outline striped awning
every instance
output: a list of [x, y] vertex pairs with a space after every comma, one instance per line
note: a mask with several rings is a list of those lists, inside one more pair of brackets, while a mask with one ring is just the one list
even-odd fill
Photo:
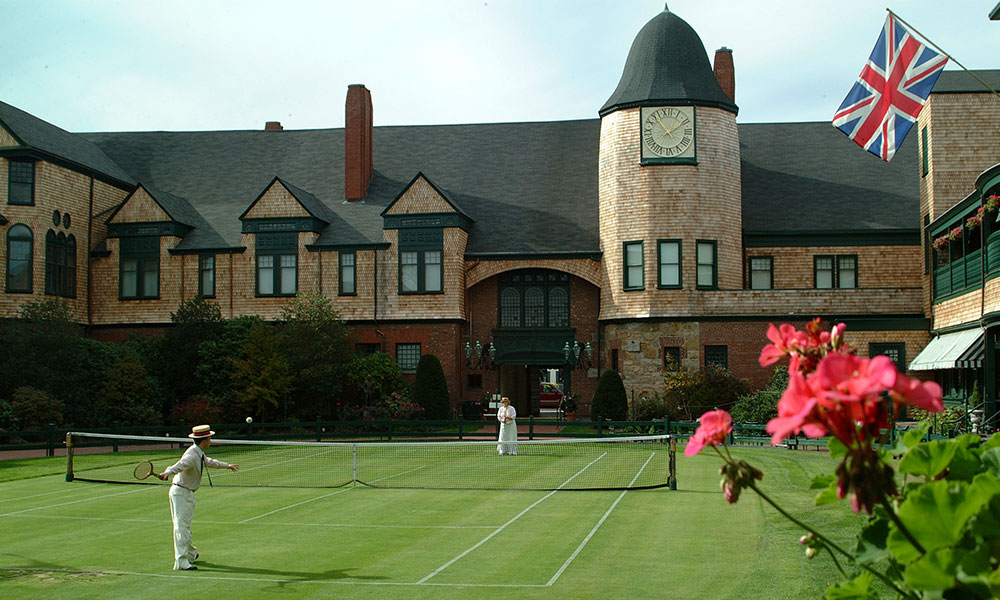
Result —
[[929, 370], [967, 368], [975, 368], [981, 366], [984, 345], [983, 338], [983, 330], [977, 328], [943, 334], [936, 337], [925, 347], [909, 365], [909, 370]]

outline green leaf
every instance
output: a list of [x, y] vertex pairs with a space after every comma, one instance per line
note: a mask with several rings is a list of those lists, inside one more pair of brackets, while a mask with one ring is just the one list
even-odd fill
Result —
[[994, 497], [989, 504], [984, 507], [981, 511], [970, 520], [969, 528], [979, 536], [986, 539], [993, 539], [1000, 538], [1000, 497]]
[[923, 476], [931, 480], [948, 467], [959, 447], [958, 443], [951, 440], [943, 440], [923, 443], [910, 450], [901, 460], [899, 466], [899, 472]]
[[955, 585], [955, 577], [960, 555], [954, 550], [947, 548], [940, 548], [925, 555], [906, 567], [904, 574], [904, 582], [913, 589], [926, 590], [941, 590], [950, 588]]
[[812, 480], [810, 485], [810, 489], [823, 489], [828, 487], [830, 483], [836, 481], [836, 476], [831, 474], [829, 475], [818, 475], [814, 476]]
[[828, 448], [831, 459], [838, 459], [847, 455], [847, 447], [835, 437], [830, 437], [828, 440]]
[[1000, 495], [1000, 480], [992, 473], [981, 473], [973, 479], [970, 489], [970, 497], [976, 502], [977, 506], [976, 511], [981, 507], [988, 504], [994, 498]]
[[[966, 523], [972, 515], [979, 511], [981, 505], [974, 499], [969, 502], [970, 486], [967, 482], [942, 480], [924, 484], [909, 494], [900, 506], [898, 516], [908, 530], [924, 548], [928, 552], [957, 543], [962, 537]], [[900, 562], [909, 563], [919, 558], [921, 554], [906, 538], [897, 526], [892, 524], [888, 540], [888, 549]]]
[[951, 480], [962, 480], [969, 481], [981, 470], [982, 466], [981, 460], [977, 453], [970, 449], [967, 444], [960, 444], [958, 449], [949, 466], [947, 478]]
[[826, 488], [816, 495], [814, 499], [814, 506], [821, 506], [833, 503], [839, 501], [840, 499], [837, 494], [837, 485], [835, 480], [830, 482]]
[[1000, 447], [994, 447], [982, 452], [980, 459], [982, 463], [990, 473], [996, 476], [1000, 476]]
[[869, 571], [864, 571], [852, 580], [830, 586], [825, 593], [828, 600], [877, 600], [878, 596], [869, 589], [873, 580], [873, 576]]
[[982, 443], [981, 447], [985, 450], [995, 448], [1000, 448], [1000, 432], [994, 434], [988, 439]]
[[908, 430], [898, 437], [896, 447], [897, 451], [896, 454], [904, 454], [921, 443], [929, 428], [929, 423], [921, 423], [918, 427]]
[[876, 518], [869, 522], [862, 530], [859, 536], [855, 554], [856, 561], [862, 565], [869, 565], [888, 557], [887, 540], [889, 532], [889, 524], [885, 519]]

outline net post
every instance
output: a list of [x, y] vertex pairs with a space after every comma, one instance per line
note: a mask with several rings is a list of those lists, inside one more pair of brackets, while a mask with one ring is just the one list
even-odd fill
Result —
[[458, 421], [458, 439], [461, 440], [463, 439], [464, 419], [464, 415], [460, 414]]
[[55, 457], [55, 423], [49, 421], [48, 425], [47, 436], [46, 435], [47, 440], [46, 457]]
[[531, 440], [533, 439], [534, 417], [533, 415], [529, 415], [529, 424], [528, 439]]
[[676, 437], [672, 436], [669, 439], [669, 472], [668, 481], [670, 490], [677, 490], [676, 469]]
[[321, 416], [317, 414], [315, 426], [316, 434], [316, 441], [318, 442], [322, 441], [322, 427]]
[[66, 482], [72, 482], [74, 478], [73, 471], [73, 440], [71, 432], [67, 432], [66, 437], [67, 459]]

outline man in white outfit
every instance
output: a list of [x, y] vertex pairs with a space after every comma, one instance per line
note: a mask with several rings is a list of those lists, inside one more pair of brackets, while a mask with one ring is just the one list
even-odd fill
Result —
[[195, 441], [184, 453], [179, 461], [156, 476], [165, 482], [169, 476], [173, 475], [169, 496], [173, 528], [174, 549], [175, 555], [174, 570], [198, 570], [192, 563], [198, 556], [197, 548], [192, 544], [191, 527], [195, 506], [195, 492], [200, 487], [203, 470], [206, 466], [212, 468], [227, 468], [235, 472], [239, 466], [212, 459], [204, 454], [211, 444], [211, 437], [216, 433], [207, 425], [194, 426], [189, 437]]
[[501, 406], [498, 410], [497, 417], [500, 423], [499, 442], [497, 448], [500, 455], [517, 455], [517, 444], [516, 411], [514, 407], [510, 405], [510, 401], [508, 397], [502, 397], [501, 402]]

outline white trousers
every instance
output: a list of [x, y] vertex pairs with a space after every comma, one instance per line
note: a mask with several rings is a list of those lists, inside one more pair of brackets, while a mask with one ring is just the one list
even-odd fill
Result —
[[174, 553], [175, 555], [174, 570], [181, 570], [189, 568], [197, 553], [197, 548], [192, 544], [191, 527], [196, 501], [194, 492], [176, 485], [170, 485], [169, 498], [173, 528]]

